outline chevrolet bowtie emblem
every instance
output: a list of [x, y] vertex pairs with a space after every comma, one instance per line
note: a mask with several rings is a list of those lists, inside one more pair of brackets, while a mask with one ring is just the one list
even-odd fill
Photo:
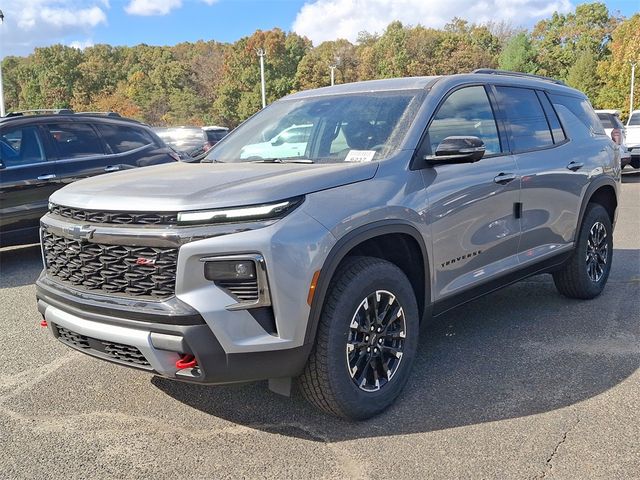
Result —
[[64, 228], [64, 231], [72, 236], [73, 239], [80, 240], [86, 240], [90, 239], [95, 231], [95, 229], [89, 226], [85, 226], [75, 225], [76, 226]]

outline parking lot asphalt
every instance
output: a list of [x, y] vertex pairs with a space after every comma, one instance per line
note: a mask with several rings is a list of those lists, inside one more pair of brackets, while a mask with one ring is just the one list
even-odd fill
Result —
[[177, 383], [87, 357], [61, 345], [39, 323], [33, 284], [42, 266], [38, 246], [0, 249], [0, 478], [322, 478], [497, 478], [527, 478], [588, 479], [639, 478], [640, 462], [640, 173], [625, 174], [614, 241], [614, 263], [608, 284], [602, 296], [590, 301], [569, 300], [558, 295], [548, 274], [534, 277], [451, 311], [426, 328], [411, 380], [394, 406], [376, 418], [360, 423], [343, 422], [315, 411], [295, 392], [291, 399], [268, 392], [265, 383], [217, 387], [208, 387]]

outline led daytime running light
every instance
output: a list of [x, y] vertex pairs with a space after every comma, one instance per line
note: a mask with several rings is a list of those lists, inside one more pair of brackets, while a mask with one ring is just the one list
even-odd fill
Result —
[[242, 221], [248, 219], [267, 219], [276, 216], [284, 210], [297, 203], [297, 201], [288, 200], [279, 203], [264, 205], [233, 208], [202, 211], [186, 212], [180, 212], [178, 215], [178, 223], [186, 224], [217, 223], [233, 222]]

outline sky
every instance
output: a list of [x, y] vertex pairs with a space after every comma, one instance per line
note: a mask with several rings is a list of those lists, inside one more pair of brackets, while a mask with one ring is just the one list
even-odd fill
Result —
[[[344, 38], [354, 42], [359, 31], [382, 33], [391, 20], [399, 20], [408, 25], [421, 24], [425, 26], [439, 28], [456, 16], [478, 23], [490, 21], [508, 21], [514, 26], [530, 28], [539, 20], [548, 17], [555, 11], [567, 13], [575, 9], [575, 5], [583, 2], [567, 0], [295, 0], [261, 1], [257, 0], [0, 0], [0, 7], [5, 17], [0, 29], [0, 56], [30, 54], [34, 48], [60, 43], [80, 48], [100, 43], [115, 45], [134, 45], [142, 43], [153, 45], [172, 45], [184, 41], [211, 40], [233, 42], [259, 29], [266, 30], [276, 27], [307, 36], [316, 46], [323, 41]], [[610, 12], [630, 16], [640, 11], [640, 0], [605, 0]]]

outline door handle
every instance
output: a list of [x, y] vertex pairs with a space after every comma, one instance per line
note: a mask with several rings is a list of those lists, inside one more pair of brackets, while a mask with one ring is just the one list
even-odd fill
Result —
[[54, 174], [44, 174], [46, 175], [41, 175], [37, 177], [37, 180], [48, 180], [56, 178], [56, 175]]
[[573, 171], [577, 171], [578, 170], [584, 166], [584, 164], [580, 162], [575, 162], [573, 161], [569, 163], [566, 168]]
[[121, 170], [119, 165], [111, 165], [113, 166], [108, 166], [104, 168], [104, 171], [107, 172], [112, 172]]
[[494, 179], [495, 183], [504, 185], [516, 179], [517, 178], [515, 174], [511, 173], [499, 173]]

